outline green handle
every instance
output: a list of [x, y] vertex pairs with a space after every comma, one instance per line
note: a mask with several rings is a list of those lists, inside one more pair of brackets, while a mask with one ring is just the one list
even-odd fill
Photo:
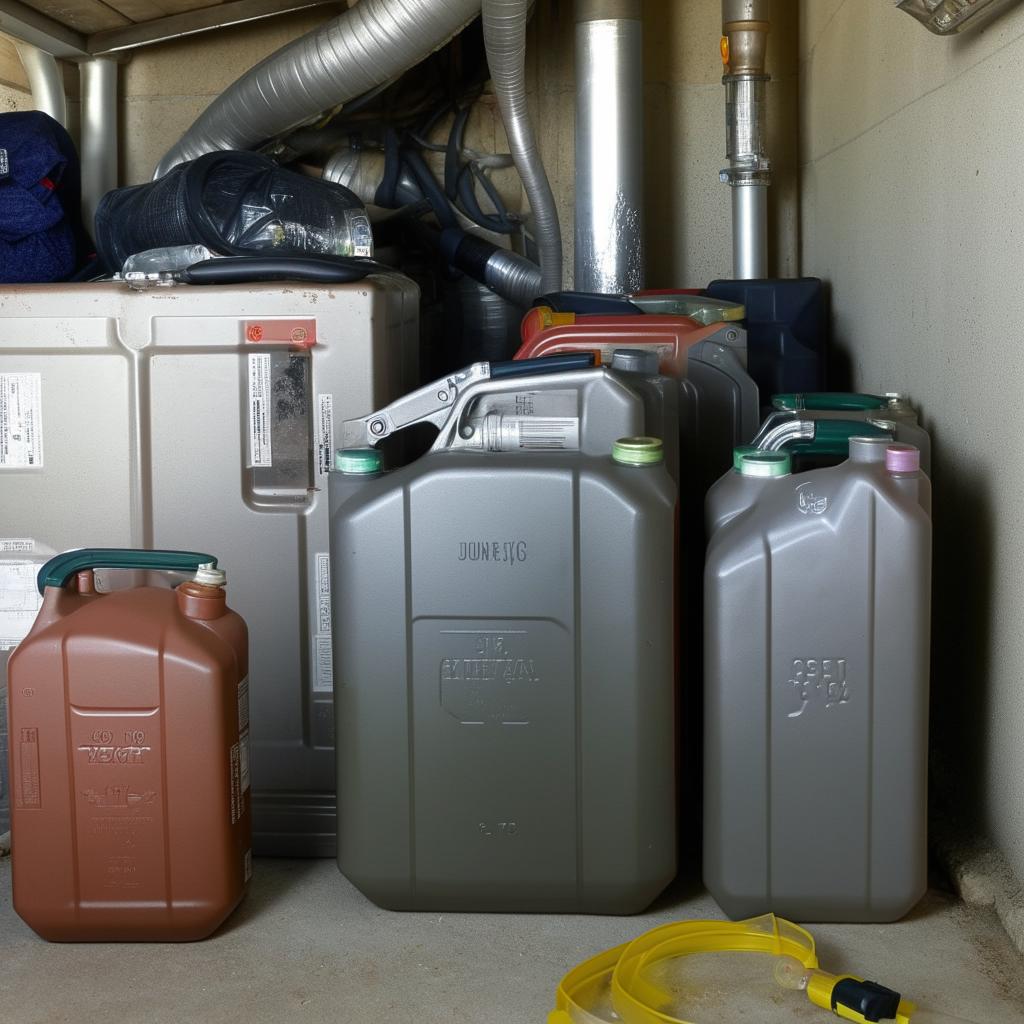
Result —
[[42, 566], [37, 577], [37, 584], [41, 594], [48, 587], [63, 587], [78, 571], [96, 568], [159, 570], [193, 572], [203, 565], [216, 567], [217, 559], [209, 554], [175, 550], [160, 550], [86, 548], [69, 551], [55, 556]]
[[888, 404], [884, 397], [865, 393], [839, 392], [812, 392], [810, 393], [790, 393], [774, 395], [772, 399], [772, 408], [781, 411], [866, 411], [882, 409]]
[[837, 420], [814, 420], [815, 434], [813, 439], [795, 439], [784, 446], [792, 453], [840, 456], [845, 457], [849, 451], [849, 440], [853, 437], [881, 437], [892, 438], [892, 432], [867, 421]]

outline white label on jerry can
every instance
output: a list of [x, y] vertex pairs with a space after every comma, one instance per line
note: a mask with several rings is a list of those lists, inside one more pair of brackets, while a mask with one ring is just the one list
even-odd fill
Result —
[[248, 675], [239, 681], [238, 688], [237, 702], [238, 708], [238, 725], [240, 733], [248, 729], [249, 723], [249, 686]]
[[42, 468], [43, 464], [43, 433], [40, 373], [0, 373], [0, 469]]
[[248, 361], [249, 437], [248, 468], [268, 467], [272, 465], [271, 405], [271, 355], [267, 353], [249, 354]]
[[316, 607], [316, 633], [314, 637], [314, 679], [313, 688], [315, 692], [331, 692], [333, 688], [333, 651], [331, 629], [331, 593], [330, 560], [329, 553], [320, 552], [315, 555]]
[[316, 445], [317, 453], [317, 476], [323, 476], [329, 472], [332, 466], [333, 446], [333, 394], [318, 394], [317, 399]]
[[240, 787], [242, 795], [249, 790], [250, 784], [249, 731], [247, 730], [240, 735], [239, 745], [240, 773]]

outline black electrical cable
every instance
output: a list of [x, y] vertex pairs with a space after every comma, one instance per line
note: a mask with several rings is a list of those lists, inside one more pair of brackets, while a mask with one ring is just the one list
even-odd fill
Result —
[[376, 204], [386, 208], [395, 208], [397, 204], [397, 190], [401, 168], [401, 154], [399, 136], [392, 128], [388, 128], [385, 133], [384, 145], [385, 157], [385, 168], [384, 175], [374, 197]]
[[457, 227], [457, 219], [451, 204], [420, 153], [406, 146], [403, 150], [403, 161], [416, 179], [425, 197], [429, 200], [440, 225], [444, 228]]
[[444, 177], [444, 188], [449, 199], [454, 202], [458, 196], [458, 181], [461, 170], [459, 162], [459, 158], [462, 147], [465, 127], [470, 111], [471, 106], [467, 105], [458, 110], [452, 124], [445, 152]]
[[[518, 224], [510, 218], [507, 210], [493, 186], [477, 169], [475, 165], [471, 163], [464, 166], [460, 173], [458, 193], [463, 212], [480, 227], [499, 234], [514, 234], [518, 229]], [[482, 179], [488, 194], [498, 211], [495, 215], [485, 213], [480, 206], [473, 183], [474, 176]]]

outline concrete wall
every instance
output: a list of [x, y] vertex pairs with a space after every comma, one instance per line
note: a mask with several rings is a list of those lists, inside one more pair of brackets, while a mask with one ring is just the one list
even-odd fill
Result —
[[[720, 0], [646, 0], [646, 80], [648, 281], [651, 286], [700, 283], [729, 273], [731, 265], [728, 188], [717, 181], [724, 158], [724, 95], [719, 54]], [[326, 12], [316, 11], [137, 51], [122, 72], [123, 179], [126, 184], [147, 180], [156, 161], [219, 92], [248, 68], [292, 38], [324, 20]], [[531, 30], [528, 66], [542, 151], [560, 207], [568, 270], [572, 264], [573, 126], [573, 25], [571, 0], [551, 0], [539, 5]], [[771, 95], [772, 151], [777, 165], [770, 212], [779, 240], [772, 258], [781, 273], [795, 272], [797, 255], [796, 6], [784, 3], [770, 51], [779, 80]]]
[[854, 385], [861, 390], [909, 390], [934, 438], [936, 601], [933, 688], [933, 782], [937, 812], [984, 832], [1024, 881], [1024, 502], [1024, 463], [1018, 450], [1024, 427], [1024, 350], [1020, 338], [1024, 307], [1021, 273], [1024, 238], [1024, 188], [1021, 184], [1020, 110], [1024, 104], [1024, 6], [1015, 7], [984, 30], [948, 40], [936, 37], [884, 0], [802, 0], [801, 14], [802, 271], [830, 281], [836, 338]]

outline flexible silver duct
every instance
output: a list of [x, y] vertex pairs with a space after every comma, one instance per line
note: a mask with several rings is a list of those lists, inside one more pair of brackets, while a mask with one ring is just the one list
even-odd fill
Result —
[[497, 249], [487, 261], [484, 272], [485, 284], [499, 296], [521, 307], [529, 307], [537, 296], [549, 290], [543, 283], [543, 273], [540, 267], [527, 258], [507, 249]]
[[280, 49], [245, 74], [216, 99], [158, 164], [154, 176], [160, 177], [177, 164], [214, 150], [248, 149], [295, 128], [327, 111], [394, 78], [439, 48], [478, 14], [481, 0], [365, 0], [332, 21]]
[[17, 52], [28, 78], [34, 109], [45, 113], [57, 120], [63, 127], [68, 128], [68, 119], [63, 77], [59, 66], [54, 56], [31, 44], [15, 41]]
[[575, 51], [576, 102], [575, 139], [575, 219], [574, 286], [577, 290], [608, 293], [632, 293], [644, 288], [643, 219], [643, 43], [642, 6], [640, 0], [576, 0]]
[[[323, 178], [342, 185], [354, 192], [365, 205], [375, 204], [377, 190], [384, 176], [386, 160], [384, 152], [379, 150], [345, 148], [336, 150], [328, 157], [323, 169]], [[409, 173], [404, 170], [400, 174], [395, 195], [401, 206], [422, 200], [422, 191]]]
[[557, 210], [530, 121], [527, 104], [525, 78], [525, 37], [530, 0], [483, 0], [483, 31], [489, 69], [501, 112], [510, 148], [527, 195], [534, 220], [534, 233], [539, 253], [541, 273], [541, 291], [557, 291], [561, 289], [562, 271], [562, 242]]

